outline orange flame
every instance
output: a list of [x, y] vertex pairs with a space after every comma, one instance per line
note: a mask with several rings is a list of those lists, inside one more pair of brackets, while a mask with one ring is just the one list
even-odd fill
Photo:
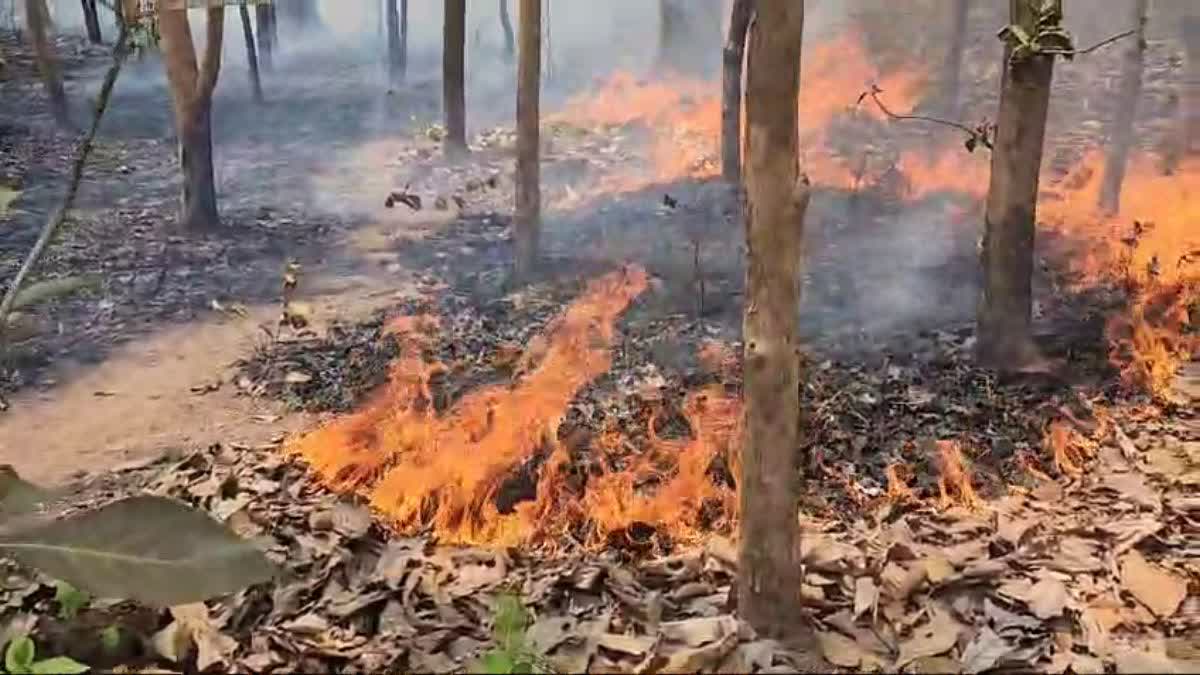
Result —
[[961, 446], [957, 441], [936, 441], [937, 457], [940, 474], [938, 483], [941, 508], [947, 508], [957, 503], [970, 508], [978, 508], [982, 503], [973, 488], [971, 478], [964, 461]]
[[1096, 445], [1067, 423], [1061, 420], [1055, 420], [1048, 425], [1044, 434], [1043, 444], [1049, 451], [1054, 463], [1055, 468], [1064, 475], [1076, 476], [1082, 473], [1084, 464], [1096, 454]]

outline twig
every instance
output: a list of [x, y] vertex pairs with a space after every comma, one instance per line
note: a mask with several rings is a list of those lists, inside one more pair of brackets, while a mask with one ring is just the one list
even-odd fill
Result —
[[978, 143], [989, 149], [993, 147], [991, 141], [986, 133], [987, 129], [986, 125], [974, 128], [958, 122], [924, 115], [903, 115], [895, 113], [888, 108], [878, 96], [883, 91], [873, 84], [871, 90], [865, 91], [859, 96], [858, 103], [862, 102], [865, 98], [870, 97], [882, 112], [891, 119], [896, 120], [924, 121], [950, 127], [962, 131], [968, 135], [968, 143]]
[[1082, 50], [1074, 49], [1069, 50], [1057, 49], [1039, 49], [1039, 53], [1075, 57], [1073, 56], [1084, 55], [1117, 41], [1136, 34], [1137, 30], [1130, 30], [1110, 37]]
[[121, 21], [119, 35], [113, 50], [113, 62], [106, 74], [96, 105], [93, 121], [89, 131], [80, 145], [72, 170], [71, 179], [62, 203], [47, 221], [38, 239], [10, 284], [0, 304], [0, 339], [7, 328], [7, 318], [15, 303], [22, 285], [45, 251], [64, 221], [75, 199], [87, 160], [91, 152], [96, 134], [121, 68], [128, 53], [127, 26]]

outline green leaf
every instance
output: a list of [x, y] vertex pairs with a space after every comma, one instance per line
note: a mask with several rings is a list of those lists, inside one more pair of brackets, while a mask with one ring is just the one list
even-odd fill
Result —
[[119, 648], [121, 641], [121, 628], [117, 625], [113, 624], [105, 628], [101, 631], [99, 636], [101, 645], [104, 650], [109, 653], [113, 653]]
[[89, 595], [65, 581], [56, 581], [56, 589], [55, 600], [59, 605], [59, 617], [64, 620], [72, 620], [91, 600]]
[[5, 668], [8, 673], [13, 674], [29, 673], [36, 655], [36, 648], [32, 640], [27, 635], [12, 639], [7, 646], [5, 654]]
[[46, 501], [50, 498], [50, 492], [21, 479], [15, 470], [11, 465], [0, 465], [0, 521], [9, 516], [28, 514], [35, 511]]
[[514, 663], [508, 654], [500, 651], [493, 651], [484, 655], [481, 660], [481, 670], [489, 675], [506, 675], [514, 672]]
[[3, 185], [0, 185], [0, 219], [6, 218], [11, 205], [23, 192]]
[[151, 606], [172, 606], [202, 601], [270, 579], [277, 571], [262, 552], [205, 514], [178, 501], [158, 496], [138, 496], [116, 502], [96, 510], [77, 514], [57, 521], [38, 523], [0, 536], [0, 550], [20, 563], [67, 582], [98, 597], [131, 599]]
[[78, 662], [68, 657], [62, 656], [39, 661], [33, 664], [30, 672], [36, 675], [73, 675], [86, 672], [91, 668], [88, 666]]
[[50, 279], [28, 284], [19, 291], [14, 302], [13, 309], [21, 309], [40, 304], [47, 301], [57, 299], [82, 289], [95, 287], [98, 283], [98, 279], [93, 276], [72, 276], [62, 278]]

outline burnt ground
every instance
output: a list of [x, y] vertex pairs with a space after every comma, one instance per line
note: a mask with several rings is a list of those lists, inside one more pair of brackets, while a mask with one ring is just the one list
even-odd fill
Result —
[[[322, 54], [288, 62], [266, 80], [271, 103], [256, 108], [239, 88], [238, 72], [224, 72], [214, 115], [224, 231], [201, 236], [173, 229], [175, 171], [165, 96], [152, 61], [130, 65], [128, 88], [120, 86], [70, 227], [42, 267], [43, 276], [97, 274], [94, 287], [37, 310], [39, 333], [4, 366], [0, 453], [29, 477], [57, 481], [80, 469], [98, 475], [88, 488], [107, 498], [144, 487], [181, 498], [237, 521], [246, 534], [274, 537], [273, 552], [303, 578], [297, 585], [257, 588], [211, 605], [215, 625], [239, 640], [226, 658], [243, 667], [454, 667], [486, 644], [486, 607], [471, 596], [516, 583], [543, 615], [593, 621], [603, 608], [620, 607], [599, 634], [651, 631], [635, 611], [644, 598], [667, 595], [666, 620], [710, 619], [729, 610], [730, 561], [713, 549], [668, 570], [645, 556], [671, 550], [669, 537], [640, 532], [598, 564], [587, 557], [552, 566], [519, 555], [498, 575], [446, 587], [451, 603], [428, 588], [392, 601], [388, 592], [417, 578], [379, 576], [380, 551], [406, 547], [376, 525], [350, 532], [320, 530], [313, 515], [344, 504], [273, 450], [279, 433], [312, 423], [291, 411], [320, 414], [353, 410], [385, 377], [395, 346], [382, 335], [385, 318], [428, 307], [447, 319], [432, 355], [464, 366], [437, 388], [441, 407], [483, 383], [511, 379], [503, 352], [531, 342], [592, 277], [621, 264], [642, 263], [652, 274], [651, 288], [620, 320], [622, 338], [610, 371], [583, 391], [564, 414], [563, 435], [615, 418], [636, 443], [645, 431], [648, 387], [676, 408], [684, 393], [713, 379], [696, 357], [702, 340], [723, 340], [737, 352], [740, 316], [737, 206], [723, 185], [685, 180], [582, 201], [598, 176], [639, 170], [641, 128], [564, 129], [551, 139], [545, 171], [548, 209], [543, 279], [518, 293], [508, 287], [511, 132], [484, 131], [468, 164], [447, 167], [437, 156], [437, 86], [421, 80], [391, 95], [364, 85], [371, 70], [349, 56]], [[804, 329], [812, 348], [804, 397], [809, 441], [796, 458], [811, 478], [804, 508], [838, 544], [810, 555], [816, 574], [806, 595], [823, 619], [862, 646], [867, 640], [837, 614], [857, 604], [859, 578], [895, 586], [891, 564], [913, 570], [938, 554], [954, 568], [907, 600], [922, 608], [984, 578], [998, 586], [1042, 567], [1067, 540], [1119, 538], [1114, 556], [1128, 552], [1129, 531], [1099, 533], [1054, 509], [1084, 503], [1126, 516], [1151, 514], [1162, 523], [1155, 537], [1137, 529], [1145, 554], [1181, 573], [1197, 553], [1181, 534], [1194, 522], [1195, 411], [1119, 409], [1104, 355], [1096, 298], [1058, 298], [1051, 272], [1038, 279], [1047, 349], [1070, 364], [1068, 379], [1000, 381], [970, 365], [970, 317], [975, 294], [975, 233], [956, 220], [961, 194], [910, 201], [883, 182], [852, 193], [825, 190], [812, 205]], [[54, 203], [73, 137], [53, 131], [19, 49], [0, 83], [4, 181], [24, 191], [0, 234], [0, 275], [9, 277]], [[1031, 538], [961, 513], [931, 509], [941, 468], [930, 441], [959, 440], [977, 489], [989, 499], [1026, 495], [1012, 517], [1042, 523]], [[1080, 477], [1056, 465], [1042, 442], [1047, 425], [1056, 419], [1098, 439], [1104, 468]], [[311, 332], [278, 328], [281, 271], [289, 259], [302, 263], [301, 295], [315, 305]], [[91, 89], [105, 55], [65, 40], [71, 99]], [[1133, 635], [1184, 636], [1196, 611], [1193, 573], [1178, 618], [1129, 619]], [[1105, 484], [1106, 471], [1141, 477], [1144, 461], [1163, 448], [1182, 465], [1145, 474], [1162, 495], [1146, 498], [1146, 483]], [[1025, 664], [1049, 656], [1050, 630], [1021, 624], [1022, 635], [1010, 656]], [[461, 563], [414, 544], [412, 567], [444, 580]], [[654, 650], [599, 637], [588, 657], [619, 663]], [[9, 607], [46, 607], [48, 587], [34, 583], [6, 590]], [[743, 665], [787, 667], [781, 657], [730, 644], [711, 661], [737, 655]], [[182, 450], [148, 468], [108, 475], [114, 465], [172, 447]], [[899, 465], [915, 501], [888, 502], [887, 468]], [[1011, 628], [988, 598], [955, 614], [984, 616], [997, 633]], [[423, 197], [420, 211], [382, 205], [389, 191], [404, 188]], [[880, 651], [894, 658], [912, 623], [890, 616], [901, 632]], [[1101, 422], [1111, 416], [1136, 443], [1133, 453]], [[241, 495], [213, 494], [229, 475], [241, 476]], [[677, 415], [667, 415], [663, 435], [690, 433]], [[33, 442], [47, 448], [41, 464], [24, 468]], [[1006, 612], [1032, 597], [1007, 588]], [[888, 526], [882, 557], [869, 529]], [[824, 649], [825, 657], [851, 668], [846, 654]], [[160, 613], [143, 620], [154, 630], [170, 619]], [[899, 227], [904, 236], [879, 237], [880, 227]], [[921, 144], [921, 132], [913, 132], [895, 142]], [[636, 580], [611, 564], [635, 565]], [[845, 545], [872, 552], [860, 561]], [[684, 635], [689, 649], [710, 643]], [[700, 596], [676, 597], [689, 584]], [[738, 388], [736, 368], [724, 384]]]

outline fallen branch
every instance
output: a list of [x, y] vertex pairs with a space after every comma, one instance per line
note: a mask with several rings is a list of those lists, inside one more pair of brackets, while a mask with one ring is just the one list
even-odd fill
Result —
[[1038, 51], [1043, 54], [1061, 55], [1070, 58], [1080, 55], [1084, 55], [1122, 39], [1136, 34], [1137, 30], [1130, 30], [1110, 37], [1082, 50], [1072, 49], [1055, 49], [1043, 48]]
[[870, 97], [881, 111], [891, 119], [902, 121], [924, 121], [950, 127], [962, 131], [967, 134], [966, 146], [969, 151], [973, 151], [976, 145], [981, 145], [991, 150], [993, 146], [989, 133], [994, 127], [985, 122], [974, 128], [958, 122], [924, 115], [915, 115], [911, 114], [903, 115], [892, 112], [878, 96], [882, 91], [878, 86], [872, 85], [871, 89], [860, 94], [857, 104], [861, 104], [864, 99]]
[[91, 152], [96, 134], [121, 68], [129, 51], [126, 25], [122, 21], [119, 35], [113, 50], [113, 62], [106, 74], [97, 102], [91, 127], [78, 149], [67, 190], [62, 203], [49, 218], [23, 264], [10, 283], [0, 305], [0, 341], [8, 326], [8, 317], [16, 302], [24, 282], [43, 255], [64, 221], [76, 197], [86, 163]]

